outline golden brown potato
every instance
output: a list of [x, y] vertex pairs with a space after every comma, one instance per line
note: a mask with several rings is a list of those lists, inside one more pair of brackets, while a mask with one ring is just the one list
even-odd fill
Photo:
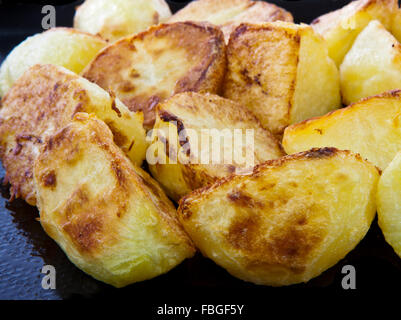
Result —
[[359, 153], [362, 157], [367, 159], [383, 171], [401, 148], [401, 90], [397, 91], [392, 91], [376, 96], [367, 98], [346, 108], [335, 111], [324, 116], [308, 120], [298, 124], [288, 127], [285, 131], [283, 141], [283, 147], [288, 154], [304, 151], [314, 147], [334, 147], [345, 150], [350, 150], [355, 153]]
[[379, 181], [377, 196], [377, 208], [379, 224], [387, 242], [391, 245], [397, 254], [401, 257], [401, 180], [401, 152], [399, 152], [383, 173]]
[[169, 196], [176, 200], [192, 191], [218, 179], [235, 173], [251, 170], [255, 165], [268, 160], [279, 158], [284, 154], [278, 142], [270, 132], [263, 128], [255, 116], [245, 108], [232, 101], [210, 94], [201, 94], [189, 92], [175, 95], [157, 108], [156, 122], [154, 127], [152, 144], [147, 155], [147, 160], [150, 165], [150, 170], [153, 176], [162, 185]]
[[80, 77], [64, 68], [53, 65], [36, 65], [28, 70], [15, 84], [2, 100], [2, 107], [0, 111], [0, 155], [3, 165], [6, 170], [6, 181], [10, 182], [12, 198], [21, 197], [34, 206], [36, 200], [32, 177], [33, 163], [39, 151], [49, 136], [70, 122], [74, 114], [78, 112], [94, 113], [101, 119], [106, 122], [113, 132], [116, 144], [121, 147], [134, 163], [140, 165], [145, 158], [147, 146], [145, 132], [142, 125], [143, 121], [143, 114], [130, 112], [127, 107], [118, 100], [96, 85]]
[[398, 0], [359, 0], [352, 2], [346, 6], [336, 11], [331, 12], [320, 17], [315, 20], [311, 24], [315, 30], [324, 37], [328, 44], [330, 56], [336, 63], [339, 67], [343, 59], [351, 47], [358, 34], [368, 25], [371, 20], [378, 20], [388, 29], [392, 28], [393, 17], [398, 7]]
[[101, 51], [83, 73], [84, 77], [104, 88], [113, 90], [120, 99], [133, 111], [143, 110], [145, 118], [145, 126], [148, 130], [153, 126], [155, 118], [154, 108], [158, 103], [176, 93], [188, 91], [195, 91], [216, 93], [220, 91], [224, 75], [226, 63], [225, 56], [225, 47], [223, 35], [219, 29], [209, 25], [186, 22], [152, 27], [146, 31], [137, 35], [120, 40]]
[[375, 196], [379, 173], [375, 167], [352, 153], [325, 147], [267, 162], [256, 167], [251, 175], [231, 177], [217, 182], [213, 185], [196, 191], [181, 200], [178, 211], [180, 220], [187, 232], [201, 252], [238, 278], [258, 284], [277, 286], [288, 285], [308, 281], [334, 265], [356, 246], [368, 231], [376, 211]]
[[394, 14], [392, 26], [390, 31], [399, 42], [401, 42], [401, 9], [398, 9]]
[[83, 31], [98, 35], [113, 42], [123, 37], [143, 31], [152, 25], [156, 25], [167, 20], [171, 16], [171, 12], [167, 3], [163, 0], [86, 0], [82, 5], [78, 7], [74, 19], [74, 27]]
[[85, 113], [79, 113], [74, 116], [74, 121], [51, 137], [37, 159], [34, 170], [35, 184], [38, 191], [38, 206], [40, 210], [40, 221], [48, 235], [57, 242], [76, 266], [95, 278], [117, 287], [152, 278], [169, 271], [186, 258], [191, 257], [195, 250], [190, 240], [183, 230], [178, 221], [175, 209], [156, 182], [145, 172], [131, 163], [113, 142], [113, 134], [103, 122]]
[[28, 38], [12, 50], [1, 66], [0, 71], [0, 96], [4, 96], [18, 78], [30, 67], [36, 64], [53, 64], [64, 67], [76, 73], [80, 73], [84, 68], [107, 43], [99, 37], [68, 28], [54, 28], [47, 31]]
[[299, 122], [314, 116], [322, 115], [341, 106], [339, 78], [338, 71], [334, 63], [328, 56], [327, 49], [323, 40], [313, 32], [312, 28], [306, 25], [298, 25], [282, 22], [275, 22], [261, 25], [243, 24], [232, 33], [227, 49], [228, 65], [224, 91], [224, 96], [248, 107], [259, 119], [264, 127], [269, 128], [275, 135], [280, 136], [288, 125]]
[[352, 47], [345, 57], [341, 66], [340, 71], [341, 85], [343, 100], [346, 105], [356, 102], [361, 99], [395, 89], [401, 89], [401, 44], [375, 19], [359, 34]]
[[289, 12], [273, 4], [262, 1], [240, 0], [200, 0], [190, 2], [188, 5], [173, 15], [167, 22], [190, 21], [206, 21], [219, 26], [223, 32], [227, 42], [232, 31], [242, 23], [261, 23], [281, 20], [284, 21], [293, 22], [293, 17]]

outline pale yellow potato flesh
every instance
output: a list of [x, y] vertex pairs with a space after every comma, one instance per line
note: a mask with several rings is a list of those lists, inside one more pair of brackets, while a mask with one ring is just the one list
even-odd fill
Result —
[[275, 21], [281, 21], [294, 22], [291, 13], [273, 4], [263, 1], [239, 0], [197, 0], [190, 3], [171, 17], [167, 22], [190, 21], [206, 21], [219, 26], [223, 31], [226, 41], [228, 42], [231, 32], [242, 23], [261, 23]]
[[378, 184], [377, 201], [378, 222], [387, 242], [391, 245], [396, 253], [401, 257], [401, 152], [399, 152], [383, 173]]
[[178, 212], [180, 220], [188, 234], [203, 254], [224, 268], [235, 277], [261, 285], [280, 286], [289, 285], [309, 281], [340, 261], [360, 242], [368, 231], [376, 212], [376, 203], [375, 198], [379, 173], [378, 169], [357, 155], [332, 148], [323, 148], [270, 161], [256, 167], [252, 174], [224, 179], [206, 188], [197, 190], [181, 200]]
[[344, 104], [348, 105], [361, 99], [395, 89], [401, 89], [401, 45], [394, 36], [384, 28], [379, 21], [374, 20], [362, 31], [356, 39], [352, 47], [345, 57], [340, 69], [340, 73], [342, 94]]
[[82, 5], [77, 8], [74, 20], [74, 28], [93, 34], [99, 35], [103, 38], [113, 42], [123, 37], [137, 33], [142, 31], [153, 25], [156, 25], [167, 20], [171, 16], [171, 12], [167, 3], [163, 0], [86, 0]]
[[339, 73], [333, 61], [329, 58], [326, 45], [321, 37], [316, 34], [310, 26], [280, 22], [273, 22], [259, 25], [243, 24], [234, 31], [230, 39], [227, 50], [228, 66], [223, 95], [227, 98], [236, 101], [250, 109], [258, 118], [264, 127], [270, 129], [276, 136], [281, 136], [288, 125], [316, 116], [322, 115], [341, 106]]
[[288, 127], [285, 131], [282, 143], [286, 153], [291, 154], [308, 150], [315, 147], [333, 147], [344, 150], [350, 150], [355, 153], [359, 153], [363, 158], [368, 160], [375, 165], [384, 170], [401, 148], [401, 91], [391, 91], [377, 96], [367, 98], [346, 108], [335, 111], [324, 116], [310, 119], [298, 124]]
[[6, 172], [6, 181], [11, 184], [11, 198], [21, 197], [34, 206], [36, 200], [32, 175], [33, 163], [48, 137], [69, 123], [75, 114], [79, 112], [93, 113], [107, 124], [113, 132], [115, 142], [129, 157], [134, 164], [141, 165], [145, 158], [147, 146], [145, 130], [143, 128], [143, 114], [139, 112], [132, 112], [119, 100], [102, 89], [98, 86], [62, 67], [51, 65], [36, 65], [29, 69], [20, 77], [2, 100], [2, 107], [0, 111], [0, 156]]
[[345, 56], [351, 47], [358, 34], [373, 20], [379, 20], [387, 29], [391, 30], [393, 22], [393, 18], [398, 8], [398, 0], [359, 0], [353, 1], [341, 9], [328, 13], [314, 20], [311, 25], [315, 30], [324, 37], [328, 45], [330, 57], [334, 60], [339, 68]]
[[27, 69], [36, 64], [52, 64], [64, 67], [78, 74], [83, 70], [86, 66], [96, 55], [99, 51], [107, 45], [107, 42], [99, 37], [73, 29], [67, 28], [55, 28], [42, 33], [29, 37], [11, 51], [1, 66], [0, 71], [0, 96], [4, 96], [16, 81]]
[[[212, 94], [202, 94], [190, 92], [176, 95], [158, 106], [155, 125], [153, 129], [153, 137], [147, 158], [152, 176], [161, 184], [168, 195], [176, 201], [193, 190], [204, 186], [220, 178], [250, 170], [256, 165], [268, 160], [280, 158], [284, 154], [278, 141], [269, 131], [263, 128], [255, 116], [244, 107], [234, 102]], [[149, 156], [157, 152], [154, 163], [149, 163]]]
[[112, 133], [104, 123], [93, 116], [83, 113], [77, 113], [72, 122], [51, 137], [35, 163], [34, 177], [37, 190], [37, 201], [40, 212], [40, 221], [47, 234], [56, 241], [76, 266], [96, 279], [117, 287], [122, 287], [135, 282], [146, 280], [167, 272], [195, 253], [192, 243], [179, 224], [175, 208], [155, 181], [144, 171], [131, 163], [114, 143]]

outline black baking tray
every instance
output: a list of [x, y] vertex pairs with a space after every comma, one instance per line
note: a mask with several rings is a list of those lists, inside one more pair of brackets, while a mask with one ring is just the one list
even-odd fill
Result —
[[[117, 289], [95, 280], [78, 269], [68, 260], [57, 244], [46, 235], [37, 220], [38, 211], [21, 200], [9, 201], [8, 186], [2, 186], [0, 201], [0, 300], [51, 300], [92, 298], [111, 299], [132, 299], [138, 306], [153, 305], [158, 301], [177, 303], [177, 301], [193, 303], [213, 298], [220, 300], [228, 299], [231, 303], [236, 299], [250, 303], [262, 299], [267, 299], [286, 297], [290, 295], [323, 294], [345, 295], [350, 293], [342, 289], [341, 281], [344, 276], [341, 272], [343, 265], [353, 265], [357, 270], [357, 292], [363, 292], [372, 289], [379, 290], [395, 288], [401, 286], [401, 260], [385, 241], [376, 220], [364, 240], [343, 260], [317, 278], [305, 284], [282, 288], [260, 287], [234, 278], [211, 261], [204, 258], [199, 254], [192, 259], [186, 261], [166, 275], [121, 289]], [[12, 1], [0, 0], [0, 63], [12, 48], [27, 37], [41, 31], [41, 6], [53, 2], [27, 1]], [[343, 6], [350, 1], [331, 0], [270, 1], [287, 9], [294, 15], [295, 21], [308, 23], [318, 16]], [[71, 26], [75, 8], [83, 1], [55, 1], [57, 16], [57, 26]], [[44, 290], [41, 285], [42, 277], [41, 270], [44, 265], [53, 265], [56, 269], [57, 285], [55, 290]], [[168, 1], [172, 10], [176, 11], [190, 1]], [[4, 177], [4, 170], [0, 168], [0, 177]]]

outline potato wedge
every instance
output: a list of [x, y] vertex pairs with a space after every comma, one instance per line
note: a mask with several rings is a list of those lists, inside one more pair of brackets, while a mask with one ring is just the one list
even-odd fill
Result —
[[256, 167], [250, 176], [236, 176], [217, 182], [213, 185], [196, 191], [181, 200], [178, 211], [180, 220], [187, 232], [201, 252], [224, 268], [235, 277], [258, 284], [276, 286], [289, 285], [308, 281], [334, 265], [353, 249], [366, 234], [375, 215], [376, 209], [375, 197], [379, 171], [372, 165], [352, 153], [325, 147], [267, 162]]
[[190, 21], [206, 21], [219, 26], [223, 32], [227, 43], [233, 30], [242, 23], [261, 23], [275, 21], [284, 21], [293, 22], [293, 17], [289, 12], [273, 4], [262, 1], [240, 0], [200, 0], [190, 2], [188, 5], [173, 15], [167, 22]]
[[127, 154], [134, 163], [140, 165], [145, 158], [147, 146], [145, 131], [143, 127], [143, 114], [132, 112], [121, 102], [96, 85], [64, 68], [53, 65], [35, 65], [26, 72], [15, 84], [2, 100], [2, 107], [0, 111], [0, 155], [3, 165], [6, 170], [6, 179], [11, 185], [11, 198], [22, 197], [30, 204], [34, 205], [36, 200], [32, 177], [33, 163], [40, 149], [46, 141], [47, 137], [60, 129], [70, 122], [74, 114], [78, 112], [94, 113], [101, 119], [106, 122], [113, 132], [116, 144]]
[[74, 28], [93, 34], [99, 35], [103, 38], [113, 42], [123, 37], [143, 31], [152, 25], [156, 25], [167, 20], [172, 15], [169, 7], [165, 0], [97, 0], [86, 0], [82, 5], [77, 8], [74, 20]]
[[165, 273], [195, 253], [194, 247], [178, 222], [175, 208], [154, 180], [140, 168], [133, 165], [113, 142], [113, 134], [103, 122], [85, 113], [79, 113], [74, 116], [74, 121], [51, 137], [35, 163], [35, 185], [38, 191], [38, 206], [40, 210], [40, 221], [47, 234], [56, 241], [75, 265], [93, 277], [116, 287], [122, 287], [132, 283], [152, 278]]
[[335, 111], [324, 116], [308, 120], [298, 124], [288, 127], [285, 131], [283, 139], [283, 146], [286, 152], [290, 154], [308, 150], [315, 147], [333, 147], [358, 153], [364, 158], [368, 160], [375, 165], [384, 170], [401, 148], [401, 90], [388, 92], [372, 97], [367, 98], [346, 108]]
[[398, 8], [398, 0], [359, 0], [357, 1], [351, 1], [349, 4], [342, 8], [324, 15], [314, 20], [311, 25], [315, 30], [324, 37], [328, 44], [330, 57], [336, 62], [337, 66], [340, 66], [345, 56], [351, 47], [358, 34], [373, 20], [378, 20], [389, 30], [392, 28], [393, 18]]
[[401, 89], [401, 45], [392, 34], [383, 27], [379, 21], [374, 20], [362, 31], [356, 39], [352, 47], [346, 55], [340, 68], [341, 87], [344, 104], [348, 105], [361, 99], [395, 89]]
[[30, 37], [14, 48], [4, 61], [0, 69], [0, 96], [4, 96], [6, 92], [10, 89], [17, 79], [30, 67], [36, 64], [53, 64], [64, 67], [76, 73], [80, 73], [84, 68], [107, 43], [99, 37], [68, 28], [54, 28], [47, 31]]
[[[201, 187], [222, 177], [252, 169], [257, 164], [272, 159], [280, 158], [284, 154], [278, 142], [270, 132], [262, 127], [260, 123], [254, 115], [244, 107], [232, 101], [210, 94], [202, 94], [190, 92], [176, 95], [158, 106], [155, 126], [153, 132], [153, 140], [147, 156], [148, 163], [150, 162], [150, 170], [153, 176], [162, 186], [168, 195], [176, 201], [193, 190]], [[152, 152], [157, 153], [153, 161], [149, 161]]]
[[104, 88], [113, 90], [118, 97], [133, 111], [143, 110], [145, 118], [145, 126], [148, 130], [153, 127], [155, 116], [154, 108], [158, 103], [176, 93], [188, 91], [195, 91], [216, 93], [220, 91], [226, 66], [225, 47], [223, 35], [219, 29], [209, 25], [186, 22], [152, 27], [146, 31], [137, 35], [120, 40], [104, 49], [92, 62], [83, 73], [84, 77]]
[[387, 242], [391, 245], [396, 253], [401, 257], [401, 200], [401, 152], [399, 152], [384, 171], [379, 181], [377, 196], [377, 202], [378, 222]]
[[237, 28], [231, 37], [227, 48], [228, 66], [224, 90], [224, 96], [238, 102], [247, 107], [258, 117], [264, 127], [270, 129], [276, 136], [281, 136], [285, 128], [292, 123], [296, 123], [314, 116], [322, 115], [339, 107], [341, 103], [339, 77], [338, 71], [334, 63], [328, 56], [327, 49], [323, 40], [308, 25], [298, 25], [282, 22], [275, 22], [261, 25], [244, 24]]

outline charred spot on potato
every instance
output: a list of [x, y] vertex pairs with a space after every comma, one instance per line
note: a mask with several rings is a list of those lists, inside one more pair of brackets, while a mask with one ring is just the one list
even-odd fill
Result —
[[235, 190], [231, 191], [227, 196], [228, 199], [232, 202], [239, 206], [244, 207], [254, 208], [259, 207], [257, 208], [261, 208], [265, 207], [263, 203], [254, 199], [249, 195], [240, 190]]
[[135, 139], [134, 141], [133, 139], [128, 149], [128, 151], [131, 151], [135, 143]]
[[52, 170], [49, 172], [44, 174], [41, 178], [42, 183], [44, 187], [48, 187], [53, 189], [55, 188], [57, 183], [56, 174], [54, 170]]
[[319, 159], [324, 158], [331, 157], [336, 154], [337, 150], [336, 148], [326, 147], [324, 148], [316, 148], [309, 150], [311, 151], [306, 152], [305, 156], [308, 158], [314, 158]]
[[241, 24], [240, 26], [236, 28], [234, 32], [232, 33], [231, 38], [233, 39], [238, 37], [242, 34], [248, 30], [248, 26], [245, 24]]
[[121, 117], [121, 112], [116, 105], [116, 101], [114, 97], [112, 100], [112, 102], [111, 106], [112, 110], [116, 112], [118, 117]]

